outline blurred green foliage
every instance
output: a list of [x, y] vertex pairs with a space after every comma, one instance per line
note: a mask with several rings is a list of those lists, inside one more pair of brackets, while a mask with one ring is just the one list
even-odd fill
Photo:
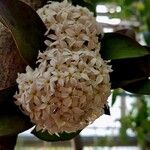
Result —
[[138, 31], [139, 32], [143, 32], [144, 38], [147, 45], [150, 45], [150, 0], [93, 0], [86, 0], [89, 1], [87, 2], [94, 3], [93, 5], [95, 5], [99, 3], [106, 3], [110, 4], [111, 3], [121, 6], [122, 10], [119, 14], [111, 14], [112, 16], [114, 15], [121, 18], [122, 19], [127, 19], [129, 20], [134, 18], [135, 19], [138, 21], [139, 21], [140, 25]]
[[121, 121], [120, 136], [123, 142], [125, 142], [128, 138], [127, 132], [128, 130], [133, 131], [137, 139], [138, 143], [141, 147], [141, 149], [146, 150], [147, 143], [149, 142], [150, 134], [150, 100], [149, 102], [150, 97], [148, 96], [138, 96], [137, 95], [136, 100], [133, 104], [131, 111], [125, 116], [121, 118], [120, 123]]

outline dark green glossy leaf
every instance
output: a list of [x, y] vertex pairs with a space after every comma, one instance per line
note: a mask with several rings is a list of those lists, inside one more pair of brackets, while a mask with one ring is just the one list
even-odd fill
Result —
[[130, 38], [127, 36], [123, 35], [119, 33], [106, 33], [102, 39], [101, 44], [102, 45], [100, 53], [101, 53], [102, 57], [103, 58], [107, 60], [122, 59], [128, 58], [132, 58], [144, 56], [148, 54], [149, 54], [148, 50], [146, 49], [137, 42], [131, 38]]
[[147, 45], [150, 45], [150, 32], [145, 32], [143, 33], [145, 41]]
[[10, 97], [14, 97], [13, 96], [15, 93], [17, 89], [17, 85], [14, 85], [14, 86], [1, 90], [0, 91], [0, 105], [5, 101], [9, 101]]
[[77, 5], [81, 6], [85, 6], [86, 2], [83, 0], [78, 1], [80, 0], [71, 0], [72, 4], [76, 6]]
[[113, 89], [112, 96], [112, 101], [111, 105], [113, 106], [116, 101], [117, 97], [123, 93], [123, 90], [121, 89], [115, 89], [114, 91]]
[[0, 91], [0, 136], [13, 135], [15, 135], [28, 129], [34, 125], [30, 122], [30, 120], [27, 116], [23, 115], [21, 111], [19, 109], [14, 103], [14, 99], [12, 98], [16, 90], [16, 86], [14, 86]]
[[24, 3], [18, 0], [0, 0], [0, 17], [5, 26], [7, 26], [11, 32], [15, 40], [16, 44], [17, 45], [21, 55], [27, 63], [33, 67], [35, 64], [36, 58], [37, 60], [38, 51], [41, 50], [41, 51], [45, 49], [44, 38], [44, 33], [46, 32], [46, 28], [44, 24], [40, 18], [37, 14], [31, 7]]
[[146, 56], [134, 58], [122, 59], [112, 60], [110, 64], [112, 65], [113, 72], [110, 73], [110, 77], [111, 83], [112, 88], [119, 88], [123, 86], [125, 86], [131, 83], [132, 83], [148, 78], [150, 75], [150, 55], [146, 55]]
[[30, 119], [26, 116], [22, 114], [22, 113], [16, 105], [12, 102], [5, 102], [2, 104], [1, 102], [0, 107], [0, 136], [15, 135], [24, 131], [32, 127], [33, 125], [30, 121]]
[[86, 7], [96, 15], [95, 9], [96, 11], [95, 7], [96, 8], [94, 4], [95, 3], [90, 3], [84, 0], [71, 0], [72, 4], [76, 6], [77, 5], [84, 7]]
[[108, 105], [104, 105], [104, 114], [109, 115], [111, 115], [109, 106]]
[[123, 89], [127, 91], [132, 93], [146, 95], [150, 95], [150, 81], [147, 77], [147, 79], [139, 81], [140, 82], [136, 82], [123, 87]]
[[133, 39], [134, 40], [136, 40], [136, 35], [134, 31], [135, 30], [133, 30], [129, 28], [130, 29], [124, 29], [116, 31], [116, 33], [120, 33], [121, 34], [129, 37]]
[[81, 131], [81, 130], [76, 132], [70, 133], [62, 132], [64, 133], [59, 133], [59, 136], [55, 135], [57, 134], [51, 134], [53, 135], [49, 134], [46, 130], [45, 132], [39, 131], [37, 132], [35, 128], [32, 132], [32, 134], [33, 134], [40, 139], [46, 141], [55, 142], [60, 141], [64, 141], [69, 140], [73, 138], [78, 135]]
[[[30, 123], [28, 119], [27, 121], [27, 117], [26, 119], [25, 116], [16, 114], [2, 114], [4, 115], [0, 115], [0, 136], [16, 135], [32, 127], [34, 125]], [[6, 109], [8, 109], [7, 106]]]
[[118, 94], [117, 90], [116, 92], [117, 89], [113, 91], [112, 94], [112, 99], [111, 106], [113, 106], [116, 101]]
[[149, 52], [150, 54], [150, 46], [144, 46]]

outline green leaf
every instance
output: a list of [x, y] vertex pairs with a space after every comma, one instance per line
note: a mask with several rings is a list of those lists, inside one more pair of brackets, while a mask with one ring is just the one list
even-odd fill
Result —
[[0, 104], [0, 136], [2, 136], [15, 135], [20, 133], [32, 127], [33, 125], [30, 121], [30, 120], [27, 116], [23, 115], [21, 111], [19, 109], [13, 102], [14, 101], [9, 101], [9, 104], [6, 100], [6, 102]]
[[18, 0], [0, 0], [0, 18], [4, 24], [4, 25], [8, 27], [12, 34], [17, 46], [19, 50], [21, 55], [28, 64], [33, 67], [35, 66], [35, 64], [39, 50], [45, 50], [45, 46], [44, 42], [45, 38], [44, 37], [44, 33], [46, 32], [46, 28], [44, 24], [38, 15], [31, 7], [24, 3]]
[[129, 84], [132, 83], [142, 80], [147, 79], [150, 75], [150, 55], [148, 55], [144, 56], [135, 58], [122, 59], [112, 60], [110, 64], [112, 65], [113, 72], [110, 73], [111, 87], [114, 88], [120, 88]]
[[146, 95], [150, 95], [150, 81], [147, 77], [147, 79], [136, 82], [123, 87], [123, 89], [127, 91], [132, 93]]
[[36, 131], [36, 130], [35, 128], [32, 132], [32, 134], [33, 134], [40, 139], [46, 141], [54, 142], [59, 141], [64, 141], [69, 140], [73, 138], [78, 135], [81, 131], [82, 130], [76, 131], [78, 132], [67, 133], [65, 132], [57, 134], [59, 135], [53, 134], [52, 135], [50, 134], [46, 131], [44, 132], [40, 131]]
[[13, 96], [17, 88], [18, 87], [14, 86], [0, 91], [0, 136], [15, 135], [19, 133], [28, 129], [34, 125], [30, 122], [30, 120], [27, 116], [23, 115], [23, 114], [19, 109], [19, 107], [14, 104], [14, 101]]
[[117, 97], [121, 95], [123, 92], [123, 90], [121, 89], [115, 89], [114, 91], [113, 89], [112, 96], [112, 101], [111, 105], [113, 106], [116, 101]]
[[109, 115], [111, 115], [109, 105], [107, 104], [105, 105], [104, 106], [104, 114]]
[[129, 58], [133, 58], [147, 55], [148, 54], [149, 54], [148, 50], [146, 49], [137, 42], [131, 38], [130, 38], [127, 36], [123, 35], [119, 33], [106, 33], [102, 39], [101, 44], [101, 49], [100, 53], [101, 53], [103, 59], [109, 60], [120, 59]]
[[[150, 15], [149, 15], [146, 17], [146, 23], [147, 23], [148, 29], [150, 31]], [[148, 13], [149, 14], [149, 13]]]
[[95, 12], [96, 8], [94, 4], [95, 3], [91, 3], [84, 1], [86, 0], [71, 0], [72, 4], [76, 6], [77, 5], [79, 5], [83, 7], [87, 7], [90, 11], [94, 13], [95, 16], [96, 14], [96, 10]]
[[17, 89], [17, 85], [14, 85], [14, 86], [1, 90], [0, 91], [0, 105], [5, 101], [9, 101], [10, 97], [14, 97], [13, 96], [15, 93]]
[[150, 45], [150, 32], [145, 32], [143, 33], [145, 41], [147, 45]]
[[150, 1], [148, 0], [143, 0], [144, 2], [146, 11], [149, 12], [150, 8]]
[[136, 1], [134, 0], [125, 0], [124, 3], [126, 6], [130, 5], [134, 2]]
[[107, 3], [110, 2], [114, 2], [116, 0], [84, 0], [85, 2], [90, 3], [96, 6], [97, 4], [103, 2]]
[[150, 54], [150, 46], [144, 46], [149, 52]]
[[[25, 116], [17, 114], [14, 113], [14, 114], [7, 113], [2, 115], [0, 113], [0, 136], [5, 136], [16, 135], [32, 127], [34, 125], [30, 123], [28, 119], [27, 121], [27, 117], [26, 119]], [[6, 109], [8, 109], [7, 106]]]
[[121, 33], [119, 34], [127, 36], [133, 39], [134, 40], [136, 40], [136, 35], [134, 31], [135, 30], [133, 30], [129, 28], [130, 29], [127, 29], [117, 30], [116, 33]]

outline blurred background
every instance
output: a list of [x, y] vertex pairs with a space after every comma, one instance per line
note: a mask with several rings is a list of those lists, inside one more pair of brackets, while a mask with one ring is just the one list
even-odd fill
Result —
[[[44, 142], [36, 138], [30, 133], [31, 129], [19, 135], [16, 148], [15, 150], [150, 150], [150, 96], [146, 96], [134, 95], [126, 92], [120, 89], [115, 89], [117, 90], [112, 91], [112, 95], [110, 96], [108, 101], [109, 103], [111, 115], [103, 115], [92, 124], [83, 130], [80, 135], [73, 140], [69, 141], [53, 143], [48, 142]], [[90, 3], [92, 3], [96, 12], [96, 20], [102, 25], [104, 33], [111, 32], [123, 29], [133, 29], [136, 33], [135, 37], [140, 44], [145, 45], [150, 45], [150, 0], [90, 0], [86, 0]]]

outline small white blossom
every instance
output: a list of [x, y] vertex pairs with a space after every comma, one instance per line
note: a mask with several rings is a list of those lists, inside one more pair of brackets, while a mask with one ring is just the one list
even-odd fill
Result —
[[[80, 49], [86, 49], [90, 50], [99, 49], [99, 44], [97, 35], [102, 34], [102, 31], [99, 24], [98, 24], [93, 16], [93, 12], [92, 14], [87, 8], [84, 8], [80, 6], [76, 6], [76, 7], [72, 5], [65, 0], [61, 3], [57, 2], [53, 2], [50, 4], [45, 5], [45, 6], [37, 11], [37, 12], [46, 25], [48, 29], [48, 32], [46, 33], [47, 37], [51, 39], [53, 41], [50, 45], [53, 48], [67, 48], [70, 50], [78, 51], [76, 50]], [[50, 42], [45, 43], [49, 45]]]
[[[25, 73], [18, 74], [17, 80], [19, 91], [15, 96], [17, 105], [21, 107], [24, 113], [30, 116], [32, 122], [36, 124], [38, 130], [46, 130], [50, 133], [72, 132], [82, 129], [92, 122], [104, 113], [103, 110], [104, 106], [107, 102], [107, 99], [110, 94], [109, 72], [111, 72], [111, 67], [107, 65], [107, 62], [102, 59], [99, 53], [100, 45], [98, 42], [97, 34], [99, 34], [93, 14], [86, 9], [79, 6], [76, 7], [65, 1], [61, 3], [54, 2], [43, 7], [38, 12], [48, 28], [46, 35], [49, 39], [45, 41], [47, 48], [43, 53], [39, 52], [38, 59], [37, 58], [38, 67], [33, 71], [28, 65]], [[89, 44], [84, 44], [86, 40]], [[54, 30], [54, 34], [50, 32]]]

